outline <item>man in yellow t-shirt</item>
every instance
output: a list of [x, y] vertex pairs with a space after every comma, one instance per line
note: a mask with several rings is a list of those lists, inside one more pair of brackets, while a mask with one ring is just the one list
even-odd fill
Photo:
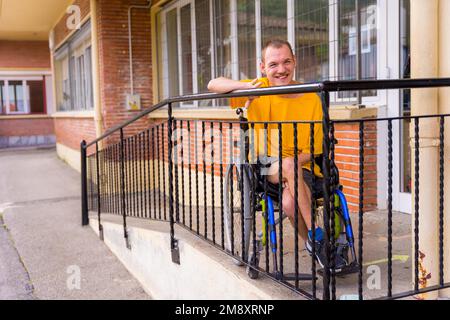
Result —
[[[321, 101], [318, 95], [313, 93], [297, 94], [277, 95], [232, 99], [232, 107], [248, 107], [247, 117], [249, 121], [322, 121], [322, 108]], [[265, 77], [260, 79], [237, 81], [222, 77], [211, 80], [207, 87], [210, 91], [218, 93], [227, 93], [235, 90], [252, 89], [262, 87], [281, 86], [298, 83], [293, 80], [296, 64], [296, 60], [291, 47], [287, 41], [281, 40], [271, 40], [264, 46], [260, 68]], [[311, 192], [321, 192], [321, 173], [316, 163], [314, 173], [317, 177], [315, 186], [312, 182], [312, 175], [310, 171], [310, 123], [298, 124], [297, 126], [298, 150], [298, 168], [302, 168], [303, 174], [298, 173], [298, 204], [300, 211], [298, 222], [299, 234], [306, 243], [307, 249], [311, 250], [312, 235], [311, 226]], [[282, 162], [283, 192], [282, 196], [283, 210], [294, 226], [295, 205], [294, 138], [294, 129], [292, 124], [282, 124]], [[279, 176], [278, 171], [280, 167], [278, 152], [279, 148], [278, 131], [278, 124], [268, 124], [268, 154], [273, 160], [267, 173], [269, 183], [279, 184]], [[315, 123], [314, 128], [314, 155], [322, 154], [323, 131], [321, 123]], [[315, 237], [318, 261], [323, 265], [323, 251], [324, 245], [323, 232], [321, 228], [316, 228]], [[262, 154], [265, 149], [261, 149], [261, 140], [265, 138], [258, 135], [259, 131], [264, 128], [264, 124], [255, 124], [255, 143], [258, 147], [257, 154]], [[339, 268], [340, 261], [336, 261], [336, 267]]]

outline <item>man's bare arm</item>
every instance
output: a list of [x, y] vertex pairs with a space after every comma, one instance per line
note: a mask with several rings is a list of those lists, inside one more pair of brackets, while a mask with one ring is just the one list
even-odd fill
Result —
[[212, 79], [208, 84], [208, 90], [212, 92], [219, 93], [228, 93], [237, 90], [254, 89], [259, 87], [263, 84], [260, 81], [259, 83], [257, 78], [252, 81], [250, 82], [243, 82], [223, 77], [218, 77], [220, 78]]

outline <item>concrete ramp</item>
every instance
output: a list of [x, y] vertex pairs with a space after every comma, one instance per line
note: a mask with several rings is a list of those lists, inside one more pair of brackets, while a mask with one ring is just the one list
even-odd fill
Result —
[[[236, 266], [230, 257], [216, 248], [198, 238], [185, 229], [175, 226], [175, 233], [179, 243], [180, 265], [172, 262], [170, 246], [170, 227], [167, 222], [153, 221], [131, 218], [127, 218], [131, 250], [127, 249], [122, 225], [123, 219], [119, 216], [107, 214], [102, 214], [101, 219], [104, 232], [104, 242], [154, 299], [193, 299], [198, 300], [221, 299], [260, 299], [264, 300], [273, 299], [302, 299], [299, 295], [263, 276], [256, 280], [249, 279], [244, 267]], [[89, 224], [98, 235], [98, 223], [97, 216], [91, 215]]]

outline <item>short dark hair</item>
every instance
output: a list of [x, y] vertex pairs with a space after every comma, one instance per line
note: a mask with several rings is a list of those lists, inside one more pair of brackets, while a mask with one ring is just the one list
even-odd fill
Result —
[[291, 45], [288, 41], [281, 39], [272, 39], [268, 41], [267, 41], [264, 46], [262, 50], [262, 54], [261, 58], [263, 62], [265, 58], [265, 53], [267, 48], [269, 47], [273, 47], [277, 49], [284, 47], [282, 46], [287, 46], [289, 49], [291, 53], [292, 57], [294, 57], [294, 53]]

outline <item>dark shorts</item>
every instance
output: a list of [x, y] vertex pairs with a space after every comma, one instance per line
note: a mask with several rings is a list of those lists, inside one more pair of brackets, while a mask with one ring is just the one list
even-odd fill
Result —
[[[323, 178], [315, 176], [308, 170], [302, 167], [303, 174], [303, 178], [306, 184], [309, 188], [313, 195], [315, 199], [323, 197]], [[265, 176], [261, 174], [261, 170], [265, 165], [258, 163], [253, 165], [253, 170], [255, 174], [258, 181], [258, 187], [259, 191], [264, 191], [264, 186]], [[267, 181], [268, 188], [271, 193], [278, 193], [279, 188], [279, 184], [274, 184]]]

